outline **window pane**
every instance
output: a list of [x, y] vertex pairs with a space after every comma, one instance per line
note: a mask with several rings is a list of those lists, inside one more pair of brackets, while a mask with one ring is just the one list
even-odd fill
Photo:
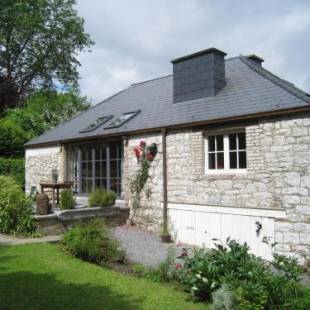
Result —
[[239, 149], [244, 149], [245, 151], [246, 147], [246, 138], [245, 133], [239, 133], [238, 135]]
[[232, 150], [236, 150], [236, 134], [230, 134], [229, 137], [229, 149]]
[[217, 153], [217, 169], [224, 169], [224, 154], [222, 151], [221, 153]]
[[215, 151], [215, 136], [209, 136], [208, 139], [208, 150], [209, 152], [214, 151]]
[[92, 162], [88, 162], [88, 169], [87, 174], [88, 172], [88, 177], [92, 177]]
[[118, 171], [117, 177], [121, 178], [121, 160], [120, 159], [117, 163], [118, 169], [117, 173]]
[[217, 146], [217, 151], [223, 151], [223, 137], [222, 135], [218, 135], [216, 136]]
[[95, 187], [97, 188], [101, 188], [101, 179], [98, 179], [98, 177], [95, 181]]
[[106, 169], [106, 163], [104, 160], [101, 165], [101, 177], [105, 178], [107, 176]]
[[103, 188], [107, 189], [107, 179], [103, 178], [105, 179], [101, 179], [102, 187]]
[[239, 151], [239, 168], [241, 169], [245, 169], [246, 167], [246, 153], [245, 151], [241, 151], [240, 153]]
[[215, 169], [215, 153], [209, 153], [208, 156], [208, 168], [211, 169]]
[[230, 169], [237, 169], [237, 152], [230, 152]]
[[101, 153], [101, 159], [104, 160], [106, 159], [106, 154], [107, 150], [106, 147], [103, 147]]
[[86, 177], [87, 175], [87, 163], [82, 163], [82, 177]]
[[86, 179], [83, 178], [82, 181], [82, 192], [85, 193], [87, 192], [87, 184]]
[[117, 193], [117, 186], [118, 184], [117, 179], [111, 179], [110, 188], [110, 189], [116, 193]]
[[95, 163], [95, 176], [96, 178], [100, 178], [101, 175], [100, 174], [101, 170], [100, 172], [100, 162], [98, 161], [96, 162]]
[[113, 177], [117, 177], [117, 161], [111, 161], [110, 164], [110, 171], [111, 169], [110, 174], [110, 175], [113, 179]]
[[97, 147], [95, 150], [95, 159], [96, 161], [100, 160], [100, 155], [101, 149]]
[[117, 157], [117, 152], [116, 147], [115, 145], [111, 145], [110, 148], [110, 159], [116, 159]]

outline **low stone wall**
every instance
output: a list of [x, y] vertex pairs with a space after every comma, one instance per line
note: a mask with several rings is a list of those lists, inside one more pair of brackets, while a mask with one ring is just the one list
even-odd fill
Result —
[[54, 214], [35, 216], [38, 222], [40, 231], [46, 235], [56, 235], [64, 233], [68, 228], [77, 223], [86, 222], [92, 219], [97, 218], [105, 219], [107, 224], [113, 226], [124, 225], [129, 217], [129, 208], [121, 208], [113, 206], [112, 207], [100, 208], [84, 208], [58, 211]]

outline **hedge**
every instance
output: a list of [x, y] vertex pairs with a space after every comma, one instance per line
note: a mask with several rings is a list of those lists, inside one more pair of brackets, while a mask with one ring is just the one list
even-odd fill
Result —
[[24, 186], [25, 174], [25, 164], [24, 159], [20, 158], [16, 159], [17, 158], [1, 158], [0, 156], [0, 175], [13, 176], [20, 185]]

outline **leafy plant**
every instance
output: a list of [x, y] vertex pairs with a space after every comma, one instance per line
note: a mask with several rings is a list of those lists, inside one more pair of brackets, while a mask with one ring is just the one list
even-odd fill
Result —
[[22, 189], [18, 183], [11, 177], [7, 176], [0, 176], [0, 231], [4, 233], [31, 234], [35, 232], [37, 228], [37, 224], [32, 215], [32, 200], [26, 197]]
[[132, 205], [134, 210], [138, 209], [140, 206], [141, 193], [149, 177], [149, 170], [151, 162], [153, 161], [158, 151], [156, 143], [152, 143], [151, 145], [147, 146], [145, 141], [141, 140], [138, 147], [137, 145], [134, 149], [134, 153], [136, 158], [139, 165], [139, 168], [132, 179], [130, 183], [130, 190], [133, 195], [133, 199]]
[[97, 188], [90, 194], [88, 202], [90, 207], [105, 207], [110, 206], [114, 204], [117, 197], [116, 193], [112, 191], [109, 190], [107, 191], [103, 189], [99, 188]]
[[149, 271], [149, 269], [145, 266], [143, 264], [137, 263], [132, 266], [132, 272], [138, 277], [144, 277]]
[[229, 287], [229, 294], [231, 303], [234, 299], [234, 309], [302, 309], [299, 301], [303, 293], [299, 283], [301, 272], [296, 259], [283, 257], [283, 256], [276, 254], [273, 262], [270, 266], [260, 258], [249, 253], [249, 247], [245, 244], [240, 244], [234, 240], [227, 238], [226, 244], [216, 243], [214, 249], [209, 250], [203, 249], [193, 249], [192, 254], [184, 258], [183, 267], [176, 270], [177, 278], [185, 290], [191, 292], [193, 297], [197, 299], [211, 301], [216, 298], [215, 304], [220, 304], [227, 296], [227, 288]]
[[24, 159], [10, 158], [1, 158], [0, 156], [0, 175], [2, 175], [14, 177], [18, 184], [22, 186], [24, 185], [25, 175], [25, 163]]
[[65, 234], [62, 241], [62, 249], [77, 257], [86, 261], [99, 264], [116, 262], [123, 263], [125, 260], [125, 254], [117, 241], [112, 238], [104, 222], [97, 219], [85, 224], [80, 224], [68, 230]]
[[74, 197], [73, 191], [70, 189], [66, 190], [63, 190], [61, 194], [60, 201], [60, 209], [64, 210], [69, 209], [74, 209], [75, 205], [76, 205], [76, 201]]

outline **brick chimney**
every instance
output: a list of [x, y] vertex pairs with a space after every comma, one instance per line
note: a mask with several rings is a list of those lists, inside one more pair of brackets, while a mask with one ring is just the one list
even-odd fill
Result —
[[224, 58], [227, 54], [215, 48], [210, 48], [195, 53], [172, 60], [173, 68], [173, 99], [174, 103], [209, 97], [215, 96], [226, 84], [225, 77], [225, 62]]

